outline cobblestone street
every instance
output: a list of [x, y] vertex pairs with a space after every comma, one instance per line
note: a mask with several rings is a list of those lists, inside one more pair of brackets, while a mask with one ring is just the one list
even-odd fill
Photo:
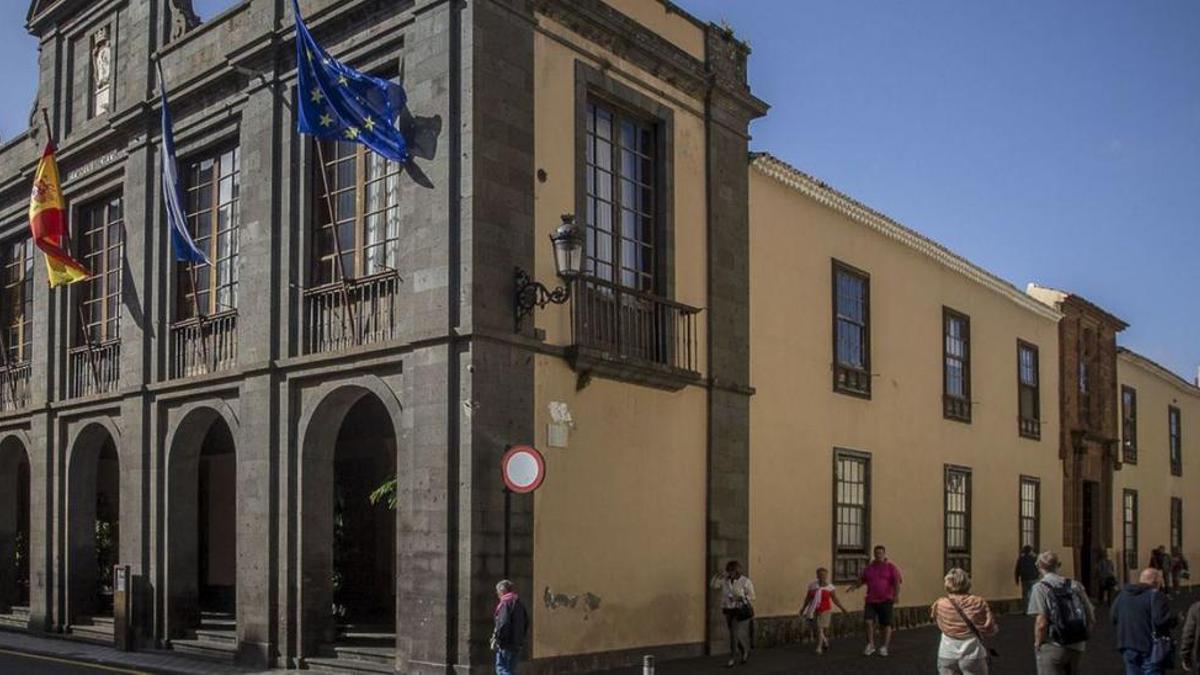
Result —
[[[861, 654], [865, 637], [855, 636], [834, 639], [832, 651], [820, 656], [814, 654], [810, 645], [797, 645], [756, 651], [746, 666], [727, 670], [723, 656], [660, 663], [655, 675], [700, 675], [720, 673], [736, 673], [740, 675], [780, 675], [790, 673], [856, 674], [861, 673], [931, 674], [936, 672], [935, 659], [939, 636], [936, 627], [926, 627], [896, 632], [890, 657], [866, 657]], [[1033, 618], [1024, 616], [1010, 615], [999, 618], [1001, 631], [992, 642], [1001, 655], [993, 664], [992, 675], [1033, 675], [1035, 668], [1031, 646]], [[1119, 656], [1114, 649], [1114, 633], [1107, 608], [1097, 608], [1097, 626], [1084, 659], [1084, 672], [1090, 675], [1119, 675], [1124, 672]], [[1177, 612], [1185, 610], [1190, 602], [1200, 599], [1200, 594], [1193, 592], [1172, 600], [1172, 609]], [[641, 675], [641, 667], [609, 671], [609, 675]]]

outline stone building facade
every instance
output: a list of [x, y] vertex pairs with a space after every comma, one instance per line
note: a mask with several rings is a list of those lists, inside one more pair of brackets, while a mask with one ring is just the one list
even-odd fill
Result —
[[[663, 655], [699, 652], [719, 640], [720, 610], [706, 590], [706, 570], [748, 551], [747, 127], [767, 109], [746, 87], [746, 48], [726, 30], [694, 20], [669, 2], [634, 0], [301, 0], [310, 29], [330, 53], [354, 67], [402, 82], [409, 97], [404, 124], [415, 158], [406, 167], [386, 164], [350, 144], [317, 145], [294, 132], [296, 91], [291, 3], [246, 0], [200, 25], [186, 0], [34, 0], [26, 24], [40, 42], [38, 108], [46, 110], [57, 143], [75, 253], [94, 273], [89, 282], [50, 291], [24, 217], [32, 171], [48, 138], [35, 111], [28, 133], [0, 146], [0, 229], [6, 284], [0, 432], [0, 472], [5, 477], [0, 552], [19, 551], [27, 567], [5, 576], [0, 622], [40, 632], [111, 641], [112, 564], [130, 566], [135, 642], [250, 664], [339, 669], [350, 659], [404, 672], [486, 671], [496, 580], [514, 578], [534, 608], [533, 667], [554, 672], [628, 660], [648, 645]], [[573, 489], [594, 487], [591, 462], [609, 445], [632, 453], [637, 429], [662, 434], [662, 472], [682, 455], [692, 463], [679, 487], [686, 508], [634, 528], [645, 539], [688, 521], [696, 573], [665, 601], [607, 591], [595, 561], [629, 548], [626, 513], [557, 503]], [[514, 323], [514, 267], [550, 284], [554, 274], [545, 234], [572, 211], [590, 232], [588, 275], [572, 283], [574, 302]], [[161, 199], [156, 61], [168, 85], [190, 228], [213, 263], [192, 271], [172, 259]], [[498, 461], [509, 444], [542, 443], [550, 403], [569, 405], [576, 421], [569, 449], [547, 459], [555, 476], [538, 495], [504, 495]], [[652, 601], [696, 619], [662, 629], [644, 611]], [[645, 474], [646, 466], [622, 461], [607, 477], [619, 486]], [[606, 413], [625, 400], [630, 431], [606, 431]], [[393, 474], [395, 511], [368, 498]], [[679, 435], [655, 421], [683, 410], [690, 426]], [[592, 640], [560, 630], [566, 625], [596, 626]], [[633, 618], [632, 633], [607, 635], [608, 627]], [[593, 539], [579, 541], [598, 516]]]

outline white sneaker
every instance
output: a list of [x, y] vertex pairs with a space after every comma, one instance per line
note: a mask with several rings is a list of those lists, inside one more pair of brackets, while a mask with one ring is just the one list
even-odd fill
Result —
[[864, 650], [863, 654], [866, 656], [870, 656], [876, 653], [876, 649], [874, 645], [868, 644]]
[[884, 647], [879, 648], [878, 652], [879, 656], [886, 657], [888, 656], [888, 649], [886, 646], [882, 646]]

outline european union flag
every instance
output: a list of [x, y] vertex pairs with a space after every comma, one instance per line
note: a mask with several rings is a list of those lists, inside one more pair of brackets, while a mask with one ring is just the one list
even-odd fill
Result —
[[407, 144], [397, 126], [397, 120], [406, 105], [406, 95], [402, 87], [386, 80], [361, 73], [331, 58], [314, 40], [303, 21], [297, 0], [293, 0], [295, 19], [299, 96], [297, 131], [323, 139], [361, 143], [374, 152], [390, 160], [405, 163], [410, 159]]

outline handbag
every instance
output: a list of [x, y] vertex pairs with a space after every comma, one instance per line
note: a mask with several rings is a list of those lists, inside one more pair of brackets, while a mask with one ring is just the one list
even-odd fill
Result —
[[1161, 669], [1166, 670], [1173, 668], [1175, 656], [1175, 644], [1170, 634], [1155, 634], [1152, 639], [1152, 648], [1148, 659], [1148, 663]]
[[978, 641], [984, 648], [989, 660], [994, 660], [999, 658], [999, 653], [993, 648], [988, 646], [983, 636], [972, 620], [968, 617], [959, 605], [947, 595], [946, 598], [951, 604], [970, 629]]

